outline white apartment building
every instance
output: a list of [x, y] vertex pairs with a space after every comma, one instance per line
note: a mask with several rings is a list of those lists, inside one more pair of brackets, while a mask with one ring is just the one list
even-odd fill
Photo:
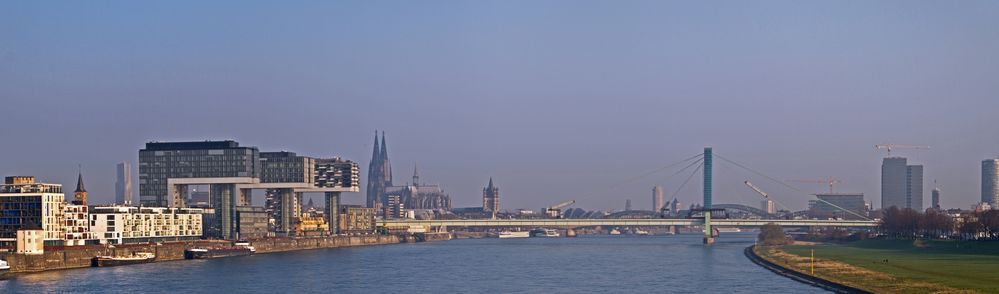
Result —
[[90, 229], [102, 243], [120, 244], [188, 240], [199, 239], [202, 235], [202, 219], [203, 209], [191, 208], [141, 207], [119, 206], [111, 206], [107, 207], [94, 207], [90, 212]]

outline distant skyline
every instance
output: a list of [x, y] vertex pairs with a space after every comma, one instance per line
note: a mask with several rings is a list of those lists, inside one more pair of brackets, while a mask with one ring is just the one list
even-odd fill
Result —
[[[884, 143], [930, 145], [932, 149], [893, 151], [924, 167], [924, 191], [940, 187], [943, 208], [968, 208], [980, 199], [981, 160], [999, 156], [999, 1], [936, 2], [932, 1], [824, 2], [771, 1], [718, 3], [647, 1], [486, 1], [275, 3], [169, 1], [157, 3], [122, 2], [17, 2], [0, 3], [0, 90], [4, 144], [0, 144], [0, 175], [34, 175], [41, 181], [73, 187], [81, 163], [91, 203], [113, 202], [115, 194], [115, 163], [128, 160], [137, 170], [137, 152], [147, 141], [232, 140], [264, 150], [287, 150], [318, 157], [341, 156], [368, 167], [372, 131], [385, 130], [395, 179], [408, 179], [417, 161], [422, 181], [442, 184], [456, 207], [481, 206], [483, 188], [492, 177], [502, 190], [502, 209], [538, 208], [574, 198], [582, 209], [622, 210], [626, 199], [646, 203], [652, 186], [662, 185], [667, 201], [677, 196], [685, 206], [700, 201], [699, 175], [677, 195], [674, 191], [686, 175], [663, 181], [673, 170], [614, 186], [713, 146], [716, 153], [783, 180], [837, 178], [836, 191], [865, 193], [866, 200], [879, 205], [881, 152], [872, 147]], [[811, 198], [716, 160], [714, 202], [759, 206], [760, 198], [742, 184], [749, 179], [786, 206], [803, 210]], [[364, 189], [345, 196], [344, 203], [364, 203]], [[823, 193], [828, 186], [791, 183], [803, 190]]]

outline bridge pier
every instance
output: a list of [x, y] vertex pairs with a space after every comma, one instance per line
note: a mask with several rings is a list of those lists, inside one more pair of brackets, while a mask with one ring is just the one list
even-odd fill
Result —
[[714, 244], [715, 241], [712, 233], [711, 220], [712, 196], [712, 177], [713, 153], [711, 147], [705, 147], [703, 154], [703, 208], [705, 209], [704, 216], [704, 229], [705, 235], [703, 240], [703, 244], [708, 245]]

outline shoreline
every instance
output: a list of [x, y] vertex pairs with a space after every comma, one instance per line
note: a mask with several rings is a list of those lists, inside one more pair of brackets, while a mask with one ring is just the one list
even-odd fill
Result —
[[749, 260], [757, 265], [780, 275], [801, 283], [817, 287], [837, 293], [874, 293], [863, 289], [853, 287], [825, 279], [805, 273], [802, 273], [790, 268], [782, 266], [759, 255], [755, 252], [757, 245], [752, 245], [744, 249], [744, 253]]
[[[183, 241], [158, 244], [128, 244], [109, 249], [98, 245], [67, 247], [55, 250], [47, 250], [41, 254], [31, 255], [11, 253], [0, 253], [0, 257], [7, 261], [11, 267], [4, 278], [12, 277], [17, 275], [61, 270], [89, 268], [93, 257], [107, 252], [113, 255], [128, 255], [138, 252], [153, 252], [156, 256], [154, 263], [186, 260], [184, 256], [184, 250], [196, 247], [219, 247], [230, 243], [230, 241], [216, 240], [197, 240], [195, 241]], [[254, 254], [260, 254], [334, 248], [398, 244], [452, 240], [451, 233], [429, 233], [418, 236], [384, 235], [370, 235], [296, 238], [278, 237], [251, 240], [251, 244], [258, 250]]]

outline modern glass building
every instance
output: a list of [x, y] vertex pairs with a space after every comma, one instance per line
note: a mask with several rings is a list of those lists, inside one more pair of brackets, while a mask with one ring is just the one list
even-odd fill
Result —
[[981, 193], [981, 202], [989, 203], [991, 207], [995, 208], [999, 202], [999, 159], [987, 159], [982, 161], [982, 170]]
[[167, 178], [211, 178], [244, 177], [258, 178], [260, 174], [259, 150], [255, 147], [240, 147], [238, 143], [230, 140], [225, 141], [179, 142], [151, 142], [146, 144], [145, 148], [139, 151], [139, 179], [140, 203], [145, 206], [165, 207], [169, 205], [167, 183]]
[[883, 159], [882, 168], [881, 195], [881, 208], [888, 208], [894, 206], [900, 208], [910, 208], [919, 211], [923, 209], [923, 165], [907, 165], [907, 159], [903, 157], [887, 157]]
[[824, 201], [814, 200], [809, 201], [809, 216], [813, 218], [823, 219], [832, 218], [840, 218], [848, 220], [863, 220], [860, 216], [867, 217], [868, 213], [863, 193], [832, 193], [830, 194], [816, 194], [817, 198]]
[[56, 184], [36, 183], [34, 177], [24, 176], [11, 176], [5, 178], [5, 183], [0, 186], [0, 246], [6, 246], [13, 247], [15, 242], [18, 230], [44, 230], [45, 245], [62, 245], [64, 234], [64, 214], [65, 196], [62, 190], [62, 185]]

